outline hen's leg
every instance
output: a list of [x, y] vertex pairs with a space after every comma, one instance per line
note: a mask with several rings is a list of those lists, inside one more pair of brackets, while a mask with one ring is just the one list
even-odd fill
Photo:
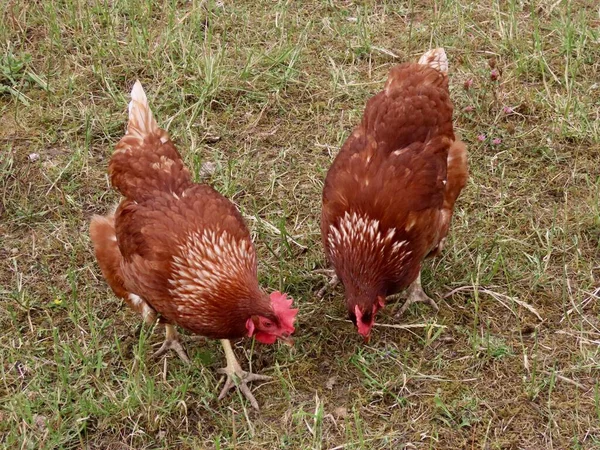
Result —
[[153, 356], [155, 357], [159, 357], [166, 353], [169, 350], [174, 350], [178, 355], [187, 365], [190, 361], [185, 349], [179, 341], [178, 334], [176, 329], [174, 325], [165, 322], [166, 337], [164, 342], [158, 351], [155, 352]]
[[421, 273], [419, 272], [418, 276], [408, 288], [408, 297], [404, 304], [396, 315], [396, 317], [400, 317], [411, 304], [419, 302], [423, 302], [428, 304], [433, 307], [436, 311], [440, 309], [439, 308], [433, 299], [426, 295], [422, 288], [421, 281]]
[[152, 326], [157, 320], [165, 326], [166, 338], [159, 350], [154, 353], [153, 357], [159, 357], [163, 355], [169, 350], [174, 350], [182, 360], [186, 363], [190, 362], [188, 355], [179, 340], [177, 331], [174, 325], [165, 322], [163, 318], [159, 318], [155, 310], [145, 301], [140, 297], [134, 294], [129, 294], [127, 299], [130, 307], [141, 314], [145, 323]]
[[234, 353], [229, 340], [223, 339], [221, 341], [223, 346], [227, 363], [226, 367], [218, 370], [218, 372], [226, 375], [227, 379], [223, 388], [218, 398], [219, 400], [223, 399], [230, 389], [237, 386], [246, 398], [256, 410], [259, 410], [258, 403], [248, 387], [247, 382], [269, 380], [272, 378], [264, 375], [259, 375], [247, 372], [242, 369], [237, 360]]
[[338, 285], [340, 281], [334, 270], [326, 269], [322, 270], [317, 271], [320, 273], [324, 273], [325, 275], [329, 275], [331, 278], [329, 282], [320, 289], [317, 293], [317, 298], [322, 298], [327, 290], [331, 288], [333, 288]]

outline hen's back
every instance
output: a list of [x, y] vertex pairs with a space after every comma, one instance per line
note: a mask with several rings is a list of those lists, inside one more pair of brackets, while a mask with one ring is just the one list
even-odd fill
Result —
[[112, 183], [125, 197], [115, 213], [115, 225], [117, 241], [124, 260], [129, 263], [137, 256], [149, 261], [170, 261], [174, 255], [175, 249], [192, 236], [210, 232], [215, 233], [227, 232], [233, 239], [250, 240], [249, 233], [241, 216], [234, 204], [210, 186], [193, 182], [190, 173], [166, 131], [160, 128], [155, 120], [142, 87], [138, 80], [133, 87], [129, 107], [129, 120], [126, 134], [119, 142], [109, 164], [109, 172]]
[[415, 214], [429, 210], [433, 214], [443, 206], [447, 169], [448, 151], [454, 140], [452, 121], [453, 110], [448, 91], [448, 77], [441, 69], [448, 70], [443, 50], [437, 49], [424, 55], [419, 63], [405, 63], [391, 69], [384, 90], [368, 100], [362, 121], [353, 131], [344, 144], [328, 172], [323, 193], [322, 234], [326, 236], [330, 226], [338, 221], [349, 211], [355, 211], [377, 220], [384, 229], [397, 227], [410, 229]]
[[365, 132], [373, 137], [382, 151], [392, 152], [415, 143], [424, 143], [437, 136], [445, 136], [454, 140], [452, 117], [453, 108], [449, 96], [447, 72], [439, 71], [438, 66], [447, 69], [447, 61], [442, 66], [437, 58], [431, 64], [415, 63], [405, 63], [391, 69], [384, 90], [368, 101], [361, 125]]

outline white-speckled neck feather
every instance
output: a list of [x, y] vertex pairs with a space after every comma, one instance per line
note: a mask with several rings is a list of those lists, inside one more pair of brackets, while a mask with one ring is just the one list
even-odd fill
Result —
[[187, 308], [202, 308], [205, 299], [210, 295], [219, 291], [222, 286], [230, 285], [237, 280], [245, 280], [250, 275], [256, 278], [256, 255], [251, 242], [246, 239], [236, 239], [226, 231], [207, 229], [200, 232], [194, 232], [188, 235], [178, 252], [179, 256], [173, 256], [172, 273], [170, 283], [172, 287], [170, 290], [175, 302], [179, 303], [178, 310], [182, 312]]
[[401, 268], [403, 262], [412, 252], [407, 250], [407, 240], [394, 240], [397, 231], [394, 227], [383, 231], [379, 220], [373, 219], [366, 215], [353, 212], [347, 212], [337, 223], [330, 226], [327, 240], [329, 253], [335, 265], [343, 264], [357, 276], [361, 276], [365, 272], [372, 271], [374, 266], [386, 261], [392, 262], [395, 267]]

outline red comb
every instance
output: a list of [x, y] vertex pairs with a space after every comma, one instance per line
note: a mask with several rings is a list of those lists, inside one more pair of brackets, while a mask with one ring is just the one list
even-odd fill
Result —
[[295, 329], [293, 325], [297, 314], [299, 310], [291, 308], [294, 299], [290, 298], [278, 291], [275, 291], [270, 294], [270, 298], [272, 302], [272, 307], [281, 324], [281, 328], [290, 333], [293, 333]]

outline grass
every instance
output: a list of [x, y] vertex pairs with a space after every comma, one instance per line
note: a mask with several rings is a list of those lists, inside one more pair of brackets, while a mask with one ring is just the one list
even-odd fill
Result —
[[[599, 315], [600, 155], [600, 27], [597, 4], [586, 0], [551, 2], [468, 2], [428, 0], [424, 2], [152, 1], [137, 0], [20, 2], [0, 0], [2, 15], [0, 30], [0, 297], [0, 444], [5, 448], [178, 449], [459, 449], [600, 449]], [[146, 327], [110, 293], [94, 260], [87, 231], [91, 214], [104, 212], [118, 199], [107, 183], [106, 168], [111, 152], [124, 131], [128, 93], [136, 77], [144, 84], [159, 123], [169, 130], [196, 176], [234, 200], [246, 217], [258, 248], [261, 283], [290, 293], [301, 308], [295, 347], [253, 345], [246, 339], [234, 347], [245, 367], [250, 354], [253, 370], [275, 376], [255, 391], [262, 412], [254, 412], [235, 394], [217, 403], [219, 380], [215, 370], [225, 362], [218, 342], [184, 336], [193, 364], [188, 368], [170, 356], [167, 361], [151, 358], [152, 349], [164, 336]], [[319, 232], [320, 195], [325, 172], [348, 133], [360, 119], [366, 99], [381, 89], [389, 69], [396, 63], [413, 59], [431, 46], [444, 46], [449, 56], [456, 128], [469, 145], [471, 177], [456, 209], [450, 240], [442, 257], [426, 264], [423, 282], [427, 291], [441, 300], [439, 314], [421, 305], [412, 307], [399, 323], [389, 307], [380, 317], [381, 324], [422, 325], [414, 328], [377, 327], [367, 347], [345, 319], [340, 289], [319, 300], [313, 295], [325, 282]], [[493, 67], [501, 74], [495, 82], [489, 78]]]

